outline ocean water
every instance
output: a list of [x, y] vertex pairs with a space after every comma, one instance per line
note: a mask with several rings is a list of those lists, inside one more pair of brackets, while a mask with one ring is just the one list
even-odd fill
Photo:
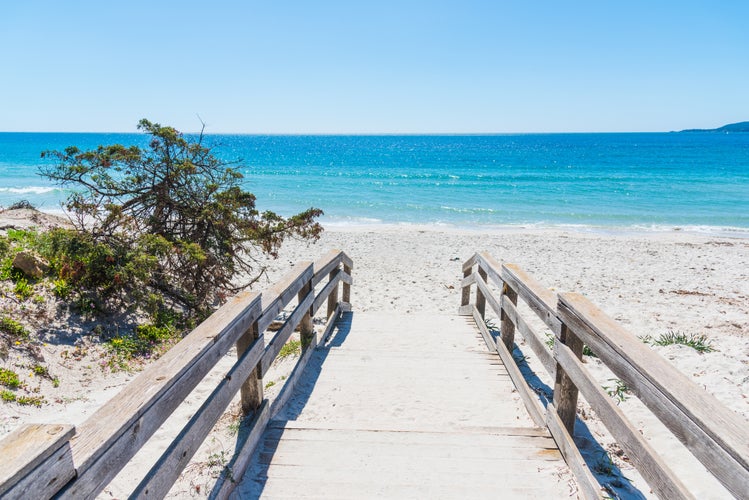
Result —
[[[324, 209], [326, 225], [395, 224], [431, 224], [476, 228], [544, 226], [559, 226], [598, 230], [684, 230], [749, 235], [749, 134], [683, 133], [616, 133], [612, 134], [538, 134], [467, 136], [278, 136], [214, 135], [204, 138], [218, 156], [228, 161], [238, 160], [237, 166], [245, 176], [245, 186], [257, 196], [258, 207], [288, 215], [312, 206]], [[83, 149], [114, 143], [146, 145], [146, 136], [136, 134], [0, 133], [0, 207], [25, 198], [45, 211], [60, 210], [60, 203], [69, 194], [38, 175], [41, 151], [75, 145]]]

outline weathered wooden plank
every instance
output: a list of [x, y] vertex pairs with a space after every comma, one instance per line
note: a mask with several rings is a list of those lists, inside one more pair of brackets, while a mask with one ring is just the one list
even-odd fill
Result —
[[529, 325], [525, 321], [509, 297], [504, 296], [502, 300], [502, 309], [514, 326], [521, 334], [538, 358], [548, 373], [553, 377], [555, 374], [555, 362], [551, 352], [534, 329]]
[[70, 441], [78, 477], [65, 488], [61, 498], [80, 498], [94, 496], [109, 482], [160, 426], [173, 411], [258, 317], [260, 309], [260, 299], [257, 293], [242, 293], [231, 299], [185, 338], [142, 372], [113, 399], [98, 410], [78, 428], [77, 435]]
[[488, 288], [486, 284], [486, 273], [480, 266], [477, 271], [478, 276], [476, 280], [477, 288], [476, 300], [475, 305], [481, 317], [484, 318], [485, 316], [485, 309], [487, 297], [491, 297], [491, 293]]
[[370, 432], [374, 434], [391, 433], [395, 435], [406, 435], [414, 439], [417, 435], [432, 434], [442, 435], [442, 439], [449, 440], [451, 436], [471, 442], [472, 437], [488, 435], [493, 436], [524, 436], [549, 437], [549, 430], [545, 427], [521, 427], [464, 425], [459, 428], [447, 430], [443, 429], [432, 429], [416, 424], [412, 426], [401, 424], [396, 426], [378, 425], [377, 429], [365, 428], [354, 425], [345, 426], [337, 423], [334, 428], [331, 424], [324, 422], [301, 422], [294, 420], [287, 420], [273, 419], [269, 424], [269, 428], [286, 431], [291, 430], [306, 431], [311, 430], [344, 432], [348, 431], [359, 433]]
[[740, 497], [749, 491], [749, 423], [723, 405], [713, 396], [697, 385], [579, 294], [559, 294], [559, 316], [575, 330], [609, 368], [631, 388], [640, 399], [685, 445], [729, 491]]
[[[501, 313], [501, 309], [500, 305], [498, 301], [492, 292], [489, 288], [484, 278], [486, 278], [479, 275], [476, 280], [477, 286], [481, 293], [483, 300], [488, 303], [498, 317]], [[478, 299], [477, 301], [477, 309], [478, 307]], [[480, 313], [482, 311], [479, 309]], [[481, 315], [484, 317], [484, 314]]]
[[[504, 308], [501, 307], [502, 304], [509, 304], [514, 308], [517, 303], [517, 294], [507, 283], [503, 283], [500, 299], [500, 308], [501, 310], [499, 314], [500, 320], [500, 330], [501, 340], [509, 350], [513, 348], [516, 326], [519, 321], [512, 321], [507, 314]], [[516, 315], [516, 320], [519, 320], [518, 315]]]
[[255, 368], [264, 352], [262, 340], [257, 338], [254, 345], [247, 350], [221, 381], [189, 421], [141, 482], [131, 494], [131, 498], [164, 498], [172, 486], [226, 409], [244, 381]]
[[477, 263], [479, 258], [479, 254], [477, 253], [476, 253], [463, 263], [462, 268], [463, 273], [470, 272], [472, 267]]
[[560, 344], [555, 345], [554, 357], [583, 395], [597, 415], [659, 498], [675, 499], [680, 498], [688, 499], [694, 497], [649, 444], [637, 429], [633, 427], [621, 410], [602, 389], [575, 355], [567, 346]]
[[4, 465], [0, 470], [0, 497], [7, 499], [38, 498], [42, 499], [51, 497], [75, 475], [71, 451], [68, 442], [75, 432], [73, 425], [61, 424], [24, 424], [0, 442], [0, 452]]
[[[331, 273], [330, 279], [315, 298], [312, 307], [312, 314], [314, 315], [327, 300], [330, 307], [330, 302], [331, 297], [334, 297], [337, 304], [337, 293], [338, 285], [341, 279], [342, 270], [336, 270]], [[327, 311], [329, 316], [331, 311]]]
[[504, 282], [508, 283], [550, 329], [554, 334], [558, 334], [562, 325], [557, 315], [557, 298], [555, 294], [549, 290], [545, 288], [517, 265], [508, 263], [502, 266], [501, 274], [501, 278]]
[[500, 270], [502, 266], [487, 252], [481, 252], [478, 256], [477, 262], [479, 267], [485, 272], [489, 280], [493, 281], [497, 286], [501, 286]]
[[251, 430], [241, 443], [241, 445], [230, 462], [227, 466], [226, 470], [230, 472], [229, 474], [221, 474], [213, 488], [210, 495], [211, 500], [223, 500], [227, 499], [241, 479], [245, 472], [249, 464], [251, 458], [259, 442], [270, 418], [270, 406], [266, 398], [247, 427]]
[[[464, 289], [476, 283], [478, 274], [474, 272], [470, 272], [470, 273], [463, 277], [462, 281], [461, 279], [460, 287]], [[466, 304], [461, 304], [464, 305]]]
[[[264, 391], [261, 371], [258, 366], [244, 379], [241, 388], [240, 404], [243, 415], [248, 415], [255, 411], [261, 404], [264, 397], [262, 392]], [[261, 336], [257, 322], [254, 322], [245, 334], [238, 339], [236, 346], [236, 354], [238, 360], [242, 358], [246, 352], [259, 342], [264, 342], [264, 336]]]
[[262, 334], [283, 309], [313, 277], [313, 265], [309, 262], [300, 262], [278, 282], [268, 290], [262, 293], [262, 314], [258, 321], [258, 329]]
[[598, 500], [603, 498], [599, 484], [588, 467], [572, 438], [559, 418], [558, 413], [553, 404], [548, 404], [546, 414], [546, 425], [554, 438], [562, 455], [577, 481], [582, 497], [589, 500]]
[[[342, 303], [350, 303], [351, 290], [351, 286], [353, 285], [352, 271], [352, 267], [344, 264], [342, 279], [344, 283], [342, 287]], [[346, 279], [348, 276], [348, 280]]]
[[378, 430], [328, 429], [305, 427], [285, 426], [283, 421], [272, 420], [266, 431], [266, 440], [301, 441], [335, 443], [339, 442], [348, 443], [356, 442], [361, 444], [374, 443], [391, 443], [407, 446], [413, 445], [440, 448], [439, 453], [458, 447], [471, 448], [498, 448], [509, 449], [521, 447], [546, 448], [556, 448], [556, 444], [546, 428], [542, 430], [537, 428], [517, 427], [486, 428], [484, 432], [467, 432], [460, 430], [437, 432], [415, 432]]
[[334, 270], [338, 268], [341, 262], [341, 252], [338, 250], [331, 250], [315, 262], [313, 267], [314, 271], [314, 274], [311, 281], [313, 287], [315, 286]]
[[494, 347], [502, 360], [505, 367], [532, 420], [538, 426], [545, 426], [545, 419], [543, 415], [543, 409], [536, 394], [530, 389], [511, 354], [503, 342], [497, 342]]
[[[557, 361], [555, 368], [555, 380], [553, 394], [553, 404], [557, 411], [559, 417], [570, 435], [574, 436], [574, 428], [576, 420], [578, 393], [578, 389], [567, 375]], [[583, 342], [563, 323], [560, 332], [555, 339], [555, 344], [564, 344], [568, 346], [578, 359], [582, 359]]]
[[264, 377], [283, 346], [288, 340], [303, 317], [307, 314], [314, 299], [314, 294], [310, 291], [302, 302], [295, 309], [282, 326], [268, 343], [265, 349], [265, 352], [259, 365], [261, 377]]

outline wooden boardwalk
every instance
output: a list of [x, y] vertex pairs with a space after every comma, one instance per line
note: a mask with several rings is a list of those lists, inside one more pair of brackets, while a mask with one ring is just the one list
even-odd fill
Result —
[[497, 354], [489, 352], [472, 319], [459, 316], [352, 312], [344, 314], [327, 343], [314, 352], [290, 400], [269, 425], [233, 498], [520, 498], [566, 498], [575, 493], [574, 481], [547, 429], [534, 426]]

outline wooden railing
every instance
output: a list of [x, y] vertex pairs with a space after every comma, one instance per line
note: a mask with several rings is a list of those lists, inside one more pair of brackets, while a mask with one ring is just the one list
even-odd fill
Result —
[[[463, 266], [461, 314], [473, 316], [489, 347], [498, 351], [535, 424], [548, 427], [575, 476], [586, 498], [600, 498], [600, 488], [573, 441], [579, 391], [659, 498], [692, 498], [694, 497], [602, 388], [581, 361], [584, 344], [589, 346], [598, 357], [736, 498], [749, 497], [749, 423], [694, 383], [582, 296], [574, 293], [555, 294], [543, 287], [516, 265], [498, 263], [487, 253], [473, 255]], [[529, 387], [511, 354], [515, 346], [515, 332], [520, 333], [554, 381], [553, 400], [545, 409], [536, 394]], [[522, 299], [554, 334], [553, 351], [547, 348], [541, 336], [519, 312], [518, 298]], [[484, 320], [487, 302], [500, 320], [500, 336], [496, 342]], [[475, 285], [475, 301], [471, 303], [471, 289]], [[493, 294], [492, 285], [500, 292]]]
[[[267, 423], [289, 397], [314, 347], [328, 336], [338, 315], [349, 308], [352, 260], [342, 252], [333, 249], [316, 263], [300, 262], [278, 283], [261, 294], [254, 292], [241, 293], [230, 300], [158, 360], [146, 368], [117, 395], [77, 428], [69, 425], [25, 425], [0, 442], [0, 454], [4, 462], [0, 476], [0, 498], [92, 498], [102, 491], [233, 345], [237, 346], [238, 360], [132, 493], [132, 497], [163, 498], [239, 390], [243, 412], [250, 417], [249, 434], [235, 455], [232, 470], [243, 472]], [[263, 377], [283, 346], [299, 326], [304, 349], [296, 367], [271, 405], [263, 395]], [[279, 314], [295, 297], [298, 301], [294, 310], [266, 344], [263, 333]], [[321, 333], [314, 332], [312, 319], [318, 309], [327, 302], [327, 325]], [[227, 497], [237, 478], [222, 479], [214, 487], [212, 498]], [[315, 287], [326, 279], [324, 286], [315, 295]], [[342, 299], [337, 297], [342, 283]]]

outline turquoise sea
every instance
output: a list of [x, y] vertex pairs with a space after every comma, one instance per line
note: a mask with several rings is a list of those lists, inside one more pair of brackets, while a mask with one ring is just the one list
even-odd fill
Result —
[[[608, 134], [543, 134], [460, 136], [295, 136], [215, 135], [205, 137], [205, 143], [215, 148], [216, 155], [228, 161], [239, 160], [247, 188], [257, 195], [259, 209], [269, 209], [287, 215], [314, 205], [326, 211], [322, 222], [329, 225], [362, 224], [432, 224], [477, 228], [516, 226], [570, 226], [594, 230], [683, 230], [749, 235], [749, 133], [612, 133]], [[146, 145], [146, 137], [138, 134], [0, 133], [0, 207], [25, 198], [43, 210], [56, 211], [67, 193], [37, 175], [41, 151], [75, 145], [83, 149], [113, 143]]]

